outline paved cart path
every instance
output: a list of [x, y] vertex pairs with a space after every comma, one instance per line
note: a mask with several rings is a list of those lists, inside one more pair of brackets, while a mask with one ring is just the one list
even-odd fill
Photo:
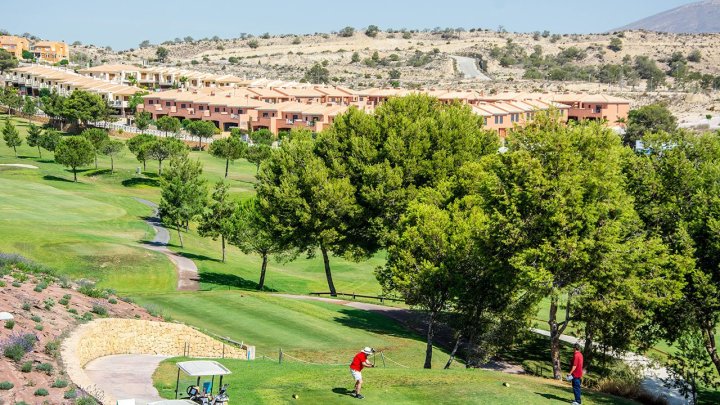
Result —
[[162, 399], [153, 385], [152, 376], [161, 361], [167, 358], [166, 356], [150, 355], [113, 355], [99, 358], [91, 361], [85, 367], [85, 372], [97, 387], [110, 394], [116, 399], [135, 399], [137, 405], [142, 405]]
[[170, 250], [167, 246], [170, 240], [170, 235], [168, 229], [163, 226], [158, 215], [158, 205], [153, 202], [140, 198], [135, 197], [135, 200], [154, 209], [153, 216], [145, 219], [145, 222], [149, 224], [155, 231], [155, 236], [152, 241], [142, 244], [145, 248], [163, 253], [172, 261], [178, 274], [178, 281], [177, 290], [192, 291], [197, 291], [199, 288], [199, 275], [197, 266], [193, 261]]

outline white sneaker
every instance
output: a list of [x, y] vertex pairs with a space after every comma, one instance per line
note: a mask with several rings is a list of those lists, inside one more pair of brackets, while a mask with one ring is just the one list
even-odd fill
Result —
[[571, 405], [581, 405], [581, 404], [575, 401], [573, 401]]

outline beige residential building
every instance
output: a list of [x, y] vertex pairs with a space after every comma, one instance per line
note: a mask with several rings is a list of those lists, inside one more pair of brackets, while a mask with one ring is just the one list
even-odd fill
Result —
[[22, 51], [30, 51], [30, 46], [29, 42], [26, 38], [15, 36], [0, 36], [0, 48], [4, 49], [14, 55], [17, 60], [22, 59]]
[[38, 41], [32, 45], [32, 52], [38, 61], [44, 61], [52, 63], [56, 63], [65, 60], [69, 60], [69, 51], [68, 46], [65, 42], [49, 41]]

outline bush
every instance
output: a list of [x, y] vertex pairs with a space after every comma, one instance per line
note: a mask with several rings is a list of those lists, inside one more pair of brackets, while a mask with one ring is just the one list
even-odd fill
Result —
[[54, 299], [50, 298], [46, 298], [43, 302], [44, 303], [44, 307], [46, 310], [50, 310], [55, 304], [55, 303]]
[[64, 388], [68, 386], [69, 384], [66, 380], [58, 379], [59, 380], [55, 380], [51, 386], [53, 388]]
[[81, 318], [84, 321], [89, 321], [93, 319], [93, 316], [91, 312], [85, 312]]
[[6, 282], [4, 280], [0, 280], [0, 287], [4, 287], [6, 286]]
[[24, 373], [28, 373], [32, 371], [32, 362], [28, 361], [22, 364], [20, 368], [20, 371]]
[[84, 397], [78, 398], [75, 403], [77, 405], [97, 405], [97, 403], [92, 397], [86, 396]]
[[63, 398], [66, 399], [73, 399], [77, 397], [77, 393], [76, 393], [75, 389], [70, 389], [63, 394]]
[[57, 340], [52, 340], [47, 343], [45, 347], [45, 353], [54, 357], [57, 355], [59, 347], [60, 347], [60, 342]]
[[113, 298], [109, 298], [111, 299], [108, 299], [108, 302], [111, 304], [116, 304], [118, 303], [117, 299]]
[[14, 281], [12, 284], [12, 286], [18, 288], [16, 287], [21, 287], [22, 283], [17, 281]]
[[69, 304], [69, 300], [62, 298], [57, 302], [61, 305], [66, 306]]
[[4, 327], [7, 329], [13, 329], [15, 325], [15, 321], [13, 320], [6, 320]]
[[34, 392], [35, 397], [36, 396], [45, 396], [49, 395], [49, 392], [46, 390], [48, 389], [40, 388]]
[[259, 43], [257, 40], [253, 39], [249, 41], [248, 40], [248, 45], [251, 49], [255, 49], [259, 47]]
[[5, 344], [3, 351], [4, 356], [12, 359], [17, 362], [21, 360], [25, 353], [32, 351], [37, 340], [37, 337], [33, 334], [25, 334], [21, 335], [17, 334], [9, 337]]
[[49, 363], [42, 363], [38, 365], [35, 367], [36, 371], [40, 371], [44, 372], [48, 375], [51, 375], [54, 369], [53, 365]]
[[34, 328], [39, 331], [42, 331], [44, 328], [42, 324], [36, 324]]
[[28, 311], [32, 308], [31, 307], [30, 303], [26, 302], [24, 302], [22, 306], [22, 309], [26, 311]]
[[78, 313], [77, 309], [73, 308], [72, 308], [68, 309], [68, 311], [69, 313], [77, 315]]
[[82, 293], [82, 294], [92, 298], [102, 298], [103, 292], [102, 290], [98, 289], [96, 289], [92, 283], [84, 283], [78, 288], [78, 292]]
[[4, 381], [0, 382], [0, 390], [9, 390], [13, 388], [14, 386], [14, 384], [8, 381]]
[[108, 314], [107, 309], [103, 306], [99, 304], [93, 304], [93, 306], [91, 310], [91, 312], [101, 316], [104, 316]]
[[38, 315], [33, 315], [31, 318], [32, 322], [33, 321], [38, 323], [43, 321], [42, 320], [41, 317], [37, 316]]

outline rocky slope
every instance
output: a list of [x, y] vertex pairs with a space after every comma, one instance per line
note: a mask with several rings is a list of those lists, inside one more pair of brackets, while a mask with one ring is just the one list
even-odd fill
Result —
[[685, 5], [648, 17], [619, 28], [615, 30], [643, 30], [663, 32], [682, 33], [715, 33], [720, 32], [720, 0], [706, 0]]
[[64, 373], [59, 354], [60, 343], [67, 333], [79, 323], [92, 318], [105, 316], [122, 318], [155, 319], [145, 309], [123, 300], [110, 292], [95, 289], [88, 285], [84, 287], [42, 274], [28, 274], [8, 266], [0, 266], [0, 312], [10, 313], [14, 320], [0, 321], [0, 404], [13, 404], [23, 402], [29, 404], [72, 404], [85, 395], [75, 388]]

